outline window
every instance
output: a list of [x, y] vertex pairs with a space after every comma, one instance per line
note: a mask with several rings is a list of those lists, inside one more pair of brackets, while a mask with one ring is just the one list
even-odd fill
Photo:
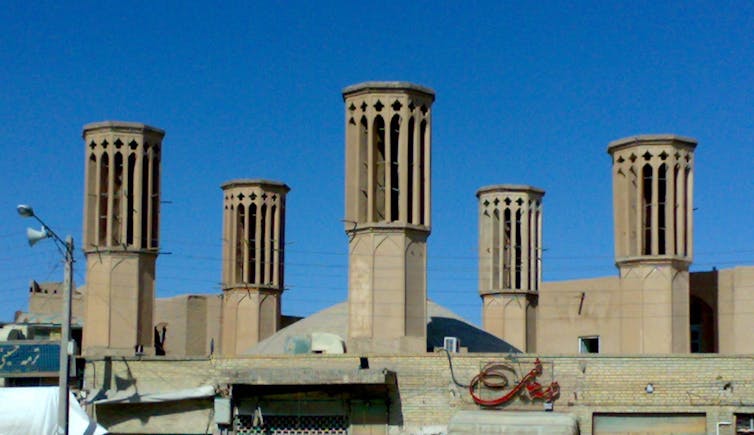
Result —
[[599, 353], [599, 336], [586, 336], [584, 337], [579, 337], [579, 353]]
[[737, 434], [754, 434], [754, 414], [735, 414], [735, 424]]

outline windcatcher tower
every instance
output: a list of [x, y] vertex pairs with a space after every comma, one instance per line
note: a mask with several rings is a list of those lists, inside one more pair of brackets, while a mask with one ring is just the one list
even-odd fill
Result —
[[225, 355], [239, 355], [257, 343], [273, 334], [280, 328], [281, 310], [281, 297], [284, 287], [285, 198], [290, 187], [280, 182], [264, 180], [233, 180], [222, 185], [224, 200], [223, 223], [223, 262], [222, 281], [223, 289], [222, 334], [221, 352]]
[[495, 185], [481, 188], [476, 194], [479, 201], [479, 290], [483, 305], [482, 312], [483, 326], [486, 331], [504, 340], [524, 352], [536, 352], [536, 310], [541, 279], [542, 207], [543, 190], [531, 186], [513, 185]]
[[85, 330], [83, 340], [84, 354], [132, 355], [136, 352], [153, 353], [153, 315], [155, 292], [155, 265], [159, 247], [160, 171], [161, 149], [164, 131], [144, 124], [110, 121], [85, 125], [83, 129], [86, 162], [83, 237], [87, 263], [86, 286]]
[[621, 139], [610, 143], [607, 149], [613, 160], [613, 187], [615, 248], [616, 264], [620, 272], [621, 286], [621, 352], [626, 353], [688, 353], [690, 344], [689, 329], [689, 269], [693, 256], [693, 153], [697, 143], [692, 139], [671, 135], [645, 135]]
[[426, 293], [426, 240], [430, 233], [430, 192], [431, 108], [435, 94], [431, 89], [404, 82], [368, 82], [344, 88], [346, 135], [346, 201], [345, 230], [349, 237], [349, 307], [348, 352], [426, 352], [426, 326], [427, 322]]

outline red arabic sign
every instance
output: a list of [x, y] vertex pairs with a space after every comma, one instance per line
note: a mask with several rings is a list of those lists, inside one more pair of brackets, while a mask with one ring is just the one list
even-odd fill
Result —
[[526, 390], [530, 399], [542, 399], [549, 403], [559, 395], [559, 386], [557, 382], [553, 381], [549, 386], [545, 388], [539, 383], [534, 380], [543, 373], [541, 361], [537, 358], [534, 363], [534, 368], [530, 371], [509, 391], [500, 397], [493, 399], [484, 399], [476, 393], [477, 388], [480, 384], [489, 389], [496, 390], [505, 390], [508, 386], [508, 380], [505, 372], [516, 373], [511, 367], [505, 364], [497, 362], [490, 363], [483, 367], [481, 371], [472, 380], [469, 386], [469, 390], [474, 402], [482, 406], [494, 407], [507, 403], [524, 389]]

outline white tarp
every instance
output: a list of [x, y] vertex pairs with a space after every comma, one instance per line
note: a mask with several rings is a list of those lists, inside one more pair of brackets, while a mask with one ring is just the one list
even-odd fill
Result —
[[132, 390], [125, 390], [117, 392], [108, 392], [106, 399], [93, 400], [94, 405], [125, 403], [153, 403], [211, 397], [215, 396], [215, 387], [211, 385], [205, 385], [194, 388], [161, 392], [144, 393], [140, 394]]
[[[59, 391], [58, 387], [9, 387], [0, 389], [0, 434], [7, 435], [26, 435], [30, 434], [51, 435], [56, 434]], [[69, 435], [103, 435], [107, 433], [105, 429], [89, 418], [72, 394], [69, 393]]]

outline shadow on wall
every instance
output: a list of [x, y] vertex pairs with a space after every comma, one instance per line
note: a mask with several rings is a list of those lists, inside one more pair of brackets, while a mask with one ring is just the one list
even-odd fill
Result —
[[468, 349], [468, 352], [485, 353], [521, 353], [521, 351], [503, 340], [472, 325], [454, 318], [433, 316], [427, 326], [427, 352], [433, 352], [435, 348], [442, 348], [443, 346], [445, 337], [457, 337], [460, 342], [460, 346]]

